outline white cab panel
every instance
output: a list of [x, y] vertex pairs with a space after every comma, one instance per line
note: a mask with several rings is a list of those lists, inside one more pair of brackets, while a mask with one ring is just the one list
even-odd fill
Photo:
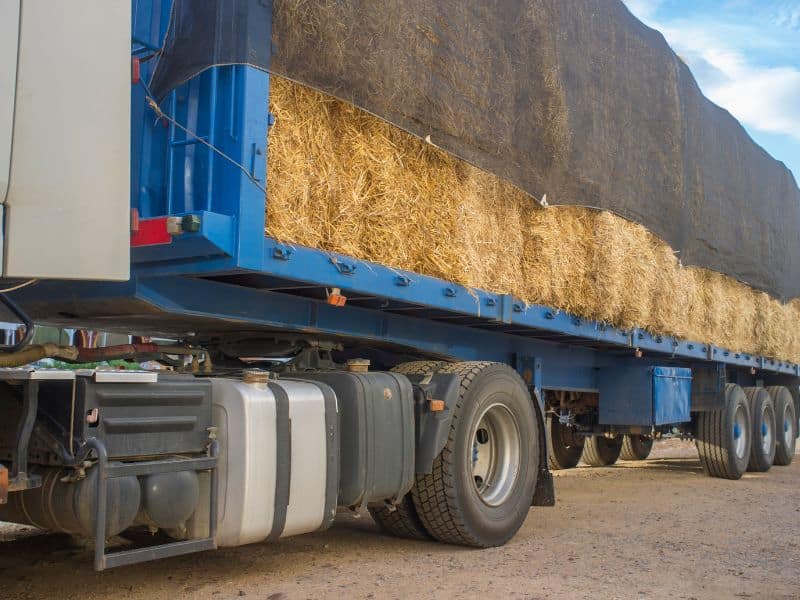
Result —
[[[14, 0], [0, 0], [0, 32], [19, 25], [19, 36], [10, 178], [6, 201], [4, 277], [126, 280], [129, 276], [130, 182], [130, 67], [131, 7], [130, 0], [20, 0], [20, 19], [13, 21]], [[4, 79], [7, 39], [1, 40]], [[7, 92], [2, 92], [0, 115], [7, 109]], [[0, 147], [5, 135], [0, 128]]]
[[20, 0], [0, 0], [0, 204], [5, 203], [10, 170], [10, 162], [11, 142], [13, 130], [13, 116], [16, 81], [18, 34]]

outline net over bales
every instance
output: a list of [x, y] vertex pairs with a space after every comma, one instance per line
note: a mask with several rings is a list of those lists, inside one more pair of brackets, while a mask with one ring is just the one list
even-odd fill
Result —
[[272, 77], [270, 109], [277, 117], [269, 139], [267, 233], [285, 241], [336, 252], [500, 293], [510, 293], [530, 303], [544, 304], [617, 325], [645, 327], [653, 332], [717, 344], [735, 350], [800, 362], [800, 301], [783, 304], [731, 278], [709, 270], [681, 266], [672, 248], [641, 226], [609, 213], [577, 207], [540, 208], [529, 196], [511, 184], [462, 161], [349, 104], [278, 77]]
[[600, 207], [644, 225], [679, 251], [684, 263], [719, 271], [784, 299], [800, 296], [800, 191], [790, 171], [753, 142], [738, 122], [727, 112], [704, 97], [687, 66], [672, 51], [661, 34], [638, 21], [620, 0], [522, 0], [501, 2], [480, 0], [273, 0], [271, 72], [347, 101], [423, 139], [429, 136], [440, 148], [514, 184], [537, 198], [546, 193], [552, 203]]

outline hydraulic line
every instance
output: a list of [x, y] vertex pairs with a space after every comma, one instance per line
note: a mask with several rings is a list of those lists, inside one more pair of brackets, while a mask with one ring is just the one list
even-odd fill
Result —
[[149, 343], [141, 344], [126, 344], [114, 346], [95, 348], [82, 348], [78, 350], [76, 362], [96, 362], [125, 359], [134, 359], [140, 357], [151, 357], [157, 360], [166, 355], [193, 356], [193, 370], [199, 370], [198, 359], [203, 356], [203, 371], [209, 373], [212, 369], [212, 364], [210, 356], [207, 350], [188, 346], [164, 345]]
[[[15, 302], [4, 293], [0, 293], [0, 302], [6, 306], [10, 312], [20, 319], [25, 328], [25, 333], [22, 339], [17, 343], [8, 349], [13, 353], [20, 350], [31, 342], [34, 334], [34, 325], [31, 319]], [[12, 291], [31, 284], [37, 280], [32, 280], [29, 282], [9, 289], [8, 291]]]
[[0, 368], [17, 367], [32, 363], [45, 358], [52, 358], [61, 359], [67, 361], [75, 361], [78, 357], [78, 349], [73, 347], [66, 347], [51, 343], [27, 346], [18, 351], [0, 353]]

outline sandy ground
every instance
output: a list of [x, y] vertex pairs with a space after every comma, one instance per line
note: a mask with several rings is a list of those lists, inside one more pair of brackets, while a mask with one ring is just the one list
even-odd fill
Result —
[[342, 517], [331, 531], [282, 541], [177, 558], [100, 573], [92, 572], [90, 553], [73, 545], [66, 536], [38, 534], [18, 527], [0, 526], [0, 598], [134, 598], [147, 600], [254, 598], [268, 600], [303, 598], [583, 598], [800, 598], [800, 457], [791, 467], [775, 467], [767, 474], [749, 474], [739, 483], [708, 478], [702, 473], [692, 444], [676, 441], [659, 443], [647, 463], [620, 463], [613, 468], [595, 469], [584, 467], [556, 474], [557, 508], [534, 508], [519, 534], [504, 548], [478, 550], [394, 539], [381, 535], [369, 518]]

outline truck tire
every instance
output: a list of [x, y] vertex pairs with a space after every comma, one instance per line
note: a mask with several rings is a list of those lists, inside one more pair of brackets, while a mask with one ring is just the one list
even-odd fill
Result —
[[746, 470], [749, 461], [752, 436], [749, 405], [744, 390], [738, 385], [728, 383], [725, 392], [725, 406], [720, 410], [702, 412], [698, 414], [696, 425], [696, 445], [702, 466], [707, 474], [713, 477], [735, 480], [740, 479]]
[[435, 372], [441, 367], [451, 364], [445, 361], [429, 360], [427, 361], [412, 361], [399, 364], [392, 368], [391, 371], [396, 373], [408, 375], [426, 374], [430, 372]]
[[628, 461], [642, 461], [647, 459], [651, 452], [654, 440], [652, 436], [638, 435], [624, 435], [620, 459]]
[[590, 437], [586, 440], [582, 456], [582, 460], [588, 465], [594, 467], [612, 466], [619, 459], [623, 443], [622, 435], [614, 438], [610, 438], [600, 435]]
[[557, 417], [547, 416], [548, 462], [551, 470], [573, 469], [581, 459], [585, 440], [584, 436], [574, 433], [574, 429], [560, 423]]
[[770, 395], [764, 388], [758, 387], [744, 387], [748, 401], [751, 415], [752, 435], [751, 451], [747, 470], [753, 472], [765, 472], [770, 469], [774, 461], [776, 450], [776, 422], [774, 405]]
[[455, 406], [446, 445], [434, 462], [431, 473], [417, 475], [412, 495], [417, 512], [426, 530], [436, 539], [442, 542], [477, 547], [491, 547], [503, 545], [518, 531], [527, 516], [535, 490], [539, 468], [539, 434], [533, 402], [525, 384], [516, 371], [504, 364], [488, 362], [465, 362], [444, 366], [439, 372], [459, 375], [461, 381], [459, 397]]
[[419, 540], [430, 540], [431, 536], [424, 527], [418, 516], [410, 493], [407, 493], [393, 511], [386, 507], [368, 507], [369, 512], [382, 531], [396, 537]]
[[766, 388], [774, 403], [776, 427], [776, 448], [774, 465], [785, 466], [791, 464], [796, 448], [797, 428], [798, 422], [793, 399], [789, 390], [782, 386], [772, 386]]
[[[383, 506], [375, 507], [369, 507], [369, 511], [374, 520], [385, 533], [401, 538], [421, 540], [430, 540], [431, 536], [424, 527], [418, 516], [409, 491], [393, 510]], [[392, 369], [393, 372], [408, 375], [425, 374], [435, 371], [442, 366], [450, 364], [444, 361], [413, 361], [399, 364]]]

